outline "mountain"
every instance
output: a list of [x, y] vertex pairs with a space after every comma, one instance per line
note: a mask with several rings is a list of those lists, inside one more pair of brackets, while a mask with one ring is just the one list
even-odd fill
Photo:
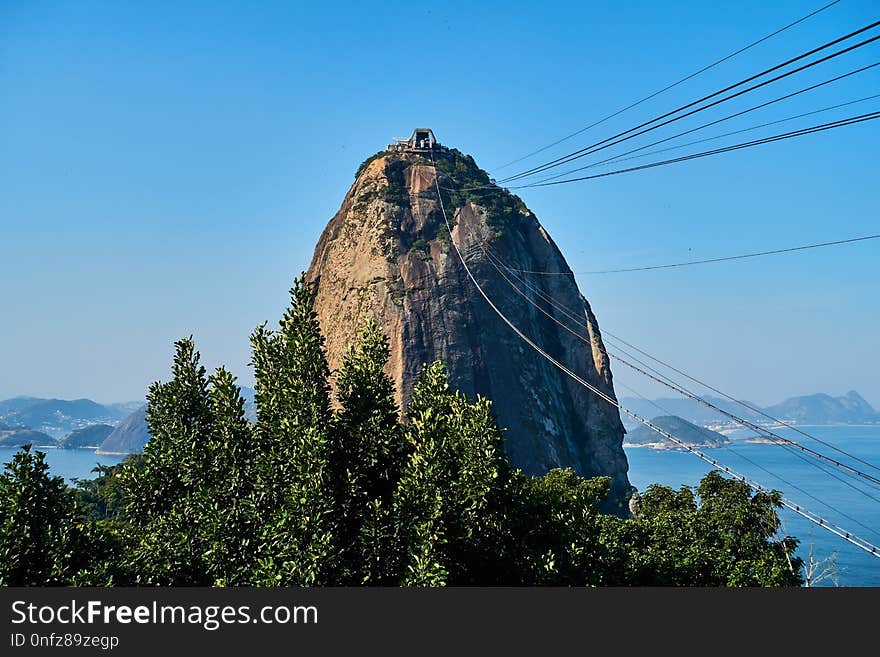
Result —
[[247, 419], [252, 422], [256, 422], [255, 390], [247, 386], [240, 386], [240, 393], [244, 401], [244, 414]]
[[64, 448], [85, 448], [98, 447], [107, 437], [114, 430], [113, 426], [105, 424], [95, 424], [72, 432], [61, 441], [60, 446]]
[[150, 437], [146, 422], [146, 406], [142, 406], [118, 424], [99, 446], [97, 453], [102, 454], [127, 454], [142, 451]]
[[138, 400], [134, 401], [106, 404], [107, 408], [111, 409], [113, 412], [118, 413], [121, 418], [126, 417], [143, 406], [144, 404], [144, 400]]
[[[621, 446], [624, 432], [616, 409], [566, 375], [520, 340], [480, 295], [451, 246], [450, 239], [459, 246], [475, 276], [499, 309], [520, 329], [554, 357], [608, 395], [615, 396], [610, 366], [596, 318], [559, 249], [535, 216], [519, 198], [494, 185], [469, 155], [438, 146], [429, 151], [381, 152], [363, 164], [337, 212], [320, 236], [307, 277], [317, 285], [316, 307], [331, 368], [338, 368], [343, 354], [365, 320], [376, 320], [389, 338], [391, 356], [386, 370], [398, 387], [398, 402], [405, 409], [424, 363], [439, 359], [446, 363], [451, 384], [469, 395], [487, 395], [505, 432], [507, 449], [513, 463], [528, 473], [542, 473], [553, 467], [568, 466], [584, 476], [605, 475], [612, 477], [612, 497], [618, 502], [628, 494], [627, 461]], [[578, 337], [560, 327], [515, 293], [500, 274], [489, 254], [521, 270], [558, 271], [565, 275], [530, 277], [530, 285], [579, 317]], [[451, 237], [443, 218], [435, 184], [439, 183], [452, 229]], [[560, 311], [549, 309], [560, 322], [574, 323]]]
[[[779, 404], [763, 408], [751, 402], [743, 402], [775, 418], [798, 424], [849, 424], [880, 423], [880, 414], [854, 390], [841, 397], [832, 397], [826, 394], [816, 394], [791, 398]], [[660, 407], [670, 415], [675, 415], [695, 424], [703, 426], [709, 426], [732, 423], [732, 421], [713, 410], [687, 398], [663, 398], [652, 400], [624, 396], [621, 400], [622, 405], [643, 417], [651, 417]], [[704, 399], [732, 414], [758, 424], [773, 424], [769, 418], [726, 399], [706, 395]], [[623, 413], [622, 418], [627, 429], [643, 426]]]
[[97, 423], [114, 424], [128, 414], [123, 410], [99, 404], [89, 399], [65, 400], [28, 397], [17, 398], [0, 401], [0, 419], [8, 424], [28, 427], [48, 434], [59, 439], [73, 431]]
[[24, 428], [14, 428], [10, 430], [0, 430], [0, 447], [19, 447], [27, 444], [31, 444], [35, 446], [56, 446], [56, 441], [53, 437], [42, 432]]
[[841, 424], [880, 423], [880, 414], [865, 400], [856, 391], [850, 391], [843, 396], [833, 397], [822, 393], [804, 396], [793, 397], [773, 406], [766, 408], [767, 412], [775, 417], [801, 424]]
[[[667, 415], [674, 415], [701, 426], [706, 426], [726, 422], [728, 418], [709, 408], [695, 401], [685, 398], [661, 398], [653, 400], [631, 397], [625, 397], [620, 400], [623, 406], [644, 417], [651, 417], [661, 410]], [[762, 416], [727, 399], [715, 397], [709, 395], [702, 398], [722, 409], [739, 417], [756, 423], [768, 420]], [[623, 413], [622, 418], [627, 428], [639, 426], [644, 426]], [[750, 407], [761, 409], [758, 405], [751, 402], [745, 401]]]
[[[716, 432], [696, 425], [676, 416], [661, 416], [652, 418], [651, 422], [661, 428], [690, 445], [708, 448], [713, 447], [719, 447], [730, 442], [728, 438]], [[656, 446], [661, 449], [676, 449], [676, 445], [645, 425], [641, 425], [626, 434], [625, 444], [629, 446]]]

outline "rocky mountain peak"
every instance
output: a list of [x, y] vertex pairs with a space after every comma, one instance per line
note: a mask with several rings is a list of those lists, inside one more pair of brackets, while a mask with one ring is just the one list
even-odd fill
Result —
[[[331, 368], [336, 368], [360, 326], [369, 319], [377, 320], [390, 338], [391, 353], [387, 371], [397, 383], [399, 402], [404, 410], [423, 364], [440, 358], [447, 366], [452, 384], [470, 395], [481, 394], [491, 398], [501, 426], [506, 428], [507, 446], [513, 463], [529, 473], [542, 473], [553, 467], [571, 467], [584, 476], [610, 475], [615, 504], [620, 504], [630, 491], [622, 442], [624, 431], [616, 408], [568, 378], [519, 339], [492, 310], [469, 279], [449, 241], [454, 238], [477, 279], [505, 315], [549, 353], [608, 394], [614, 396], [611, 371], [595, 316], [570, 275], [542, 276], [523, 274], [532, 290], [521, 290], [571, 331], [562, 328], [511, 288], [496, 268], [499, 262], [522, 271], [571, 272], [559, 249], [520, 198], [494, 185], [470, 156], [438, 146], [417, 150], [392, 148], [364, 161], [337, 214], [330, 220], [318, 243], [307, 276], [317, 284], [316, 310], [323, 330]], [[450, 236], [441, 211], [435, 179], [439, 184], [444, 206], [453, 229]]]

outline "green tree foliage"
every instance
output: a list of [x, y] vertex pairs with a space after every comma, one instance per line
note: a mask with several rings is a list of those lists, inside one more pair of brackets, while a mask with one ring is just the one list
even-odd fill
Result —
[[61, 479], [50, 477], [42, 453], [19, 452], [0, 477], [0, 584], [301, 585], [571, 585], [789, 586], [802, 584], [801, 561], [793, 556], [797, 541], [779, 537], [779, 493], [753, 492], [747, 485], [711, 472], [696, 489], [650, 486], [640, 499], [634, 517], [622, 518], [599, 511], [609, 491], [608, 478], [583, 479], [569, 469], [555, 469], [540, 477], [528, 477], [510, 466], [489, 399], [470, 399], [451, 387], [442, 363], [427, 364], [414, 389], [405, 420], [400, 418], [393, 382], [384, 371], [389, 357], [389, 343], [376, 324], [366, 324], [331, 378], [315, 311], [313, 286], [298, 278], [277, 331], [258, 326], [251, 338], [256, 385], [257, 421], [249, 423], [235, 378], [223, 367], [208, 375], [191, 338], [177, 342], [171, 381], [150, 386], [147, 419], [152, 437], [142, 455], [110, 468], [97, 468], [97, 477], [68, 489]]
[[147, 422], [152, 436], [140, 461], [128, 463], [121, 476], [127, 504], [125, 513], [133, 528], [136, 541], [131, 552], [132, 567], [140, 583], [174, 585], [199, 585], [244, 583], [250, 574], [250, 563], [255, 547], [253, 534], [256, 527], [251, 465], [254, 454], [252, 428], [244, 417], [243, 400], [231, 374], [222, 367], [208, 378], [192, 339], [178, 341], [171, 382], [152, 384], [148, 396]]
[[[519, 572], [524, 584], [539, 585], [602, 585], [609, 565], [609, 549], [601, 539], [602, 518], [597, 507], [607, 496], [610, 489], [610, 479], [606, 477], [587, 479], [578, 476], [570, 469], [554, 469], [541, 477], [521, 477], [514, 505], [508, 516], [514, 541], [516, 562], [514, 572]], [[608, 522], [616, 523], [620, 520], [615, 516], [606, 516]]]
[[95, 476], [91, 479], [74, 479], [76, 495], [86, 514], [94, 520], [121, 521], [126, 520], [126, 512], [125, 493], [122, 483], [122, 476], [127, 468], [138, 468], [144, 459], [140, 453], [128, 455], [120, 464], [110, 466], [98, 464], [91, 471]]
[[459, 392], [451, 389], [444, 366], [438, 362], [427, 367], [415, 388], [408, 410], [407, 439], [413, 450], [404, 468], [400, 484], [395, 495], [395, 509], [404, 562], [402, 575], [404, 584], [421, 586], [445, 583], [458, 585], [495, 583], [500, 566], [506, 559], [503, 548], [506, 536], [505, 512], [510, 508], [512, 472], [502, 448], [502, 436], [492, 414], [490, 401], [481, 397], [472, 402]]
[[291, 304], [281, 319], [279, 331], [269, 331], [262, 325], [251, 335], [258, 421], [255, 429], [256, 445], [261, 454], [258, 465], [257, 508], [264, 521], [259, 540], [256, 582], [263, 585], [311, 585], [329, 583], [328, 574], [336, 560], [334, 501], [329, 473], [331, 421], [329, 371], [317, 317], [313, 309], [315, 290], [301, 278], [296, 280], [291, 291]]
[[153, 383], [148, 392], [147, 422], [152, 438], [145, 447], [142, 467], [125, 472], [122, 479], [127, 495], [128, 514], [136, 531], [137, 543], [131, 555], [141, 583], [167, 585], [205, 585], [211, 583], [205, 558], [206, 547], [201, 522], [206, 519], [202, 483], [211, 475], [207, 455], [212, 428], [212, 417], [206, 370], [199, 362], [199, 355], [191, 338], [177, 341], [173, 368], [174, 379], [166, 383]]
[[775, 539], [780, 524], [777, 511], [782, 502], [778, 492], [753, 492], [745, 482], [725, 478], [716, 470], [705, 476], [696, 491], [686, 487], [677, 490], [652, 484], [641, 499], [640, 514], [634, 520], [605, 522], [603, 528], [603, 541], [612, 548], [615, 563], [608, 570], [608, 584], [685, 586], [796, 586], [802, 583], [800, 558], [792, 557], [798, 542], [790, 537]]
[[404, 462], [411, 450], [399, 421], [393, 381], [384, 371], [389, 355], [388, 341], [376, 323], [369, 323], [360, 331], [358, 343], [347, 351], [336, 379], [339, 410], [333, 421], [330, 478], [333, 485], [337, 518], [337, 543], [339, 547], [335, 578], [337, 582], [348, 584], [395, 584], [399, 560], [395, 545], [395, 527], [393, 511], [393, 500]]
[[117, 539], [109, 529], [88, 521], [73, 492], [65, 484], [62, 478], [50, 476], [44, 452], [32, 452], [29, 444], [15, 454], [0, 477], [0, 586], [107, 585], [119, 582]]
[[201, 499], [200, 508], [203, 518], [201, 524], [206, 550], [203, 556], [210, 579], [218, 585], [236, 585], [249, 583], [257, 544], [255, 536], [260, 526], [256, 502], [256, 446], [253, 429], [245, 418], [243, 398], [233, 376], [225, 368], [220, 368], [210, 378], [210, 407], [213, 423], [204, 458], [210, 465], [201, 486]]

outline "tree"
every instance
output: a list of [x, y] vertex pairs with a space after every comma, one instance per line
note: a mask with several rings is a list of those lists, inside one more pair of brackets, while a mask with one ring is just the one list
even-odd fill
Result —
[[389, 356], [388, 341], [377, 324], [371, 321], [359, 331], [358, 340], [346, 353], [336, 379], [336, 395], [340, 410], [334, 415], [329, 476], [334, 488], [339, 556], [335, 577], [340, 584], [395, 584], [398, 576], [399, 562], [394, 540], [393, 499], [409, 451], [399, 419], [393, 380], [383, 371]]
[[177, 342], [171, 382], [152, 384], [148, 396], [147, 420], [152, 438], [148, 443], [140, 460], [127, 463], [121, 476], [127, 502], [125, 513], [134, 527], [131, 563], [138, 582], [150, 584], [180, 585], [241, 584], [249, 582], [256, 543], [254, 536], [257, 526], [254, 496], [255, 469], [252, 430], [244, 415], [244, 402], [234, 378], [226, 369], [220, 368], [209, 377], [190, 338]]
[[600, 512], [611, 483], [607, 478], [586, 479], [565, 468], [529, 478], [509, 464], [489, 399], [470, 399], [451, 387], [442, 362], [426, 365], [401, 420], [392, 379], [384, 372], [389, 356], [388, 341], [374, 322], [363, 326], [336, 374], [336, 408], [331, 403], [330, 373], [314, 306], [315, 288], [301, 277], [293, 282], [290, 304], [275, 331], [259, 326], [252, 335], [258, 421], [249, 423], [235, 378], [223, 367], [208, 377], [191, 338], [177, 342], [171, 381], [150, 386], [147, 419], [152, 437], [141, 456], [113, 468], [99, 468], [95, 481], [78, 483], [76, 496], [49, 473], [41, 455], [18, 454], [0, 483], [0, 577], [9, 582], [53, 583], [126, 582], [167, 585], [569, 585], [789, 586], [802, 583], [802, 561], [794, 556], [797, 540], [778, 537], [780, 496], [710, 472], [696, 489], [650, 486], [633, 504], [633, 516], [626, 519]]
[[632, 585], [699, 586], [796, 586], [802, 584], [800, 559], [793, 556], [798, 541], [790, 537], [775, 538], [780, 524], [776, 510], [780, 505], [780, 494], [775, 492], [753, 492], [745, 482], [724, 477], [714, 470], [705, 476], [695, 491], [685, 486], [677, 491], [665, 486], [651, 485], [641, 498], [640, 515], [632, 520], [603, 523], [603, 539], [616, 559], [609, 583]]
[[142, 463], [143, 458], [140, 453], [127, 455], [121, 463], [111, 466], [99, 464], [90, 471], [97, 476], [92, 479], [73, 479], [75, 493], [87, 516], [95, 520], [103, 520], [121, 523], [127, 518], [125, 493], [122, 483], [122, 476], [126, 469], [138, 469]]
[[224, 368], [219, 368], [209, 379], [209, 400], [212, 419], [212, 428], [205, 450], [205, 461], [211, 464], [200, 485], [199, 512], [202, 516], [200, 524], [205, 550], [203, 556], [207, 571], [214, 584], [223, 585], [242, 585], [250, 582], [254, 563], [260, 519], [256, 508], [257, 460], [259, 456], [250, 423], [245, 419], [244, 400], [232, 374]]
[[451, 390], [443, 363], [435, 362], [427, 367], [415, 387], [408, 411], [407, 439], [412, 446], [394, 501], [403, 566], [403, 583], [407, 585], [468, 584], [482, 583], [496, 571], [491, 562], [498, 557], [497, 546], [503, 542], [505, 497], [511, 470], [502, 449], [502, 435], [492, 415], [490, 402], [482, 397], [472, 402], [459, 392]]
[[716, 470], [705, 476], [697, 489], [701, 502], [700, 512], [702, 524], [711, 530], [705, 534], [713, 541], [706, 547], [726, 554], [726, 558], [716, 563], [716, 577], [727, 586], [796, 586], [803, 583], [801, 575], [801, 558], [791, 558], [798, 546], [798, 540], [787, 536], [775, 541], [781, 523], [776, 510], [782, 506], [782, 497], [779, 492], [761, 490], [753, 493], [751, 487], [743, 481], [725, 478]]
[[212, 429], [212, 420], [207, 375], [191, 337], [177, 342], [171, 382], [152, 384], [148, 392], [147, 423], [152, 437], [145, 447], [142, 467], [127, 469], [123, 475], [123, 484], [126, 488], [129, 515], [136, 531], [137, 541], [132, 553], [132, 564], [140, 583], [167, 585], [207, 585], [212, 583], [204, 558], [206, 548], [200, 523], [204, 517], [201, 507], [202, 497], [200, 489], [206, 477], [213, 476], [205, 456]]
[[817, 557], [815, 549], [815, 542], [810, 535], [809, 550], [807, 560], [801, 562], [801, 571], [803, 578], [805, 587], [815, 587], [829, 580], [833, 586], [839, 586], [839, 575], [838, 560], [839, 552], [836, 550], [827, 556], [821, 558]]
[[[610, 479], [606, 477], [586, 479], [577, 475], [570, 469], [553, 469], [542, 477], [522, 477], [521, 491], [517, 496], [517, 507], [509, 512], [509, 521], [512, 525], [513, 545], [518, 547], [518, 577], [523, 584], [580, 586], [603, 584], [608, 566], [607, 547], [602, 543], [599, 506], [607, 497], [610, 490]], [[609, 515], [612, 522], [618, 518]]]
[[119, 581], [117, 544], [112, 533], [90, 523], [77, 503], [75, 496], [60, 477], [50, 476], [44, 452], [32, 452], [29, 444], [15, 454], [0, 476], [0, 586], [95, 585], [108, 585]]
[[261, 530], [255, 582], [264, 585], [314, 585], [328, 582], [328, 572], [336, 561], [334, 502], [329, 473], [331, 414], [328, 367], [317, 317], [313, 309], [315, 289], [301, 277], [295, 280], [291, 293], [291, 304], [282, 317], [279, 330], [273, 332], [260, 325], [251, 337], [256, 384], [257, 424], [254, 438], [261, 457], [258, 467], [257, 509], [266, 522]]

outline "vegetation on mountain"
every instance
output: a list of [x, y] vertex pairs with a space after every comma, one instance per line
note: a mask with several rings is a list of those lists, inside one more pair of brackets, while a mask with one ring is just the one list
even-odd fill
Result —
[[55, 446], [56, 440], [46, 433], [25, 428], [12, 428], [5, 431], [0, 431], [0, 447], [21, 447], [27, 445], [50, 446]]
[[360, 176], [372, 162], [381, 157], [389, 156], [389, 152], [386, 150], [381, 150], [364, 160], [359, 166], [356, 171], [355, 178], [359, 178]]
[[485, 209], [487, 224], [494, 229], [496, 238], [501, 237], [505, 226], [515, 225], [522, 216], [530, 214], [529, 210], [520, 197], [500, 187], [494, 186], [488, 174], [478, 166], [472, 156], [464, 154], [457, 149], [452, 148], [435, 157], [434, 163], [437, 169], [454, 179], [455, 183], [453, 187], [441, 188], [444, 195], [444, 206], [451, 217], [457, 209], [469, 201]]
[[205, 585], [622, 585], [777, 586], [802, 584], [794, 538], [778, 538], [780, 497], [775, 493], [753, 493], [747, 486], [712, 473], [695, 490], [651, 486], [640, 499], [630, 519], [601, 513], [598, 507], [611, 490], [609, 477], [585, 479], [566, 469], [555, 469], [542, 476], [528, 476], [511, 466], [488, 398], [471, 399], [452, 388], [441, 362], [425, 366], [404, 420], [399, 417], [393, 381], [383, 371], [389, 356], [388, 340], [374, 323], [365, 325], [335, 374], [335, 399], [331, 399], [330, 373], [315, 312], [313, 287], [298, 279], [277, 331], [260, 325], [252, 336], [257, 421], [246, 420], [243, 398], [233, 376], [223, 367], [208, 375], [191, 338], [178, 341], [170, 381], [150, 386], [146, 419], [152, 437], [142, 454], [113, 467], [98, 467], [96, 478], [68, 488], [59, 477], [50, 477], [43, 455], [26, 448], [15, 455], [0, 478], [0, 583], [7, 585], [80, 584]]
[[[665, 415], [652, 418], [651, 422], [655, 425], [677, 437], [687, 444], [705, 447], [720, 447], [731, 442], [728, 438], [722, 434], [694, 424], [674, 415]], [[624, 445], [639, 446], [660, 444], [667, 448], [677, 448], [675, 444], [665, 439], [652, 429], [645, 425], [641, 425], [627, 432]]]
[[91, 447], [98, 447], [114, 430], [113, 426], [105, 424], [95, 424], [72, 432], [65, 437], [60, 443], [61, 447], [69, 449]]

